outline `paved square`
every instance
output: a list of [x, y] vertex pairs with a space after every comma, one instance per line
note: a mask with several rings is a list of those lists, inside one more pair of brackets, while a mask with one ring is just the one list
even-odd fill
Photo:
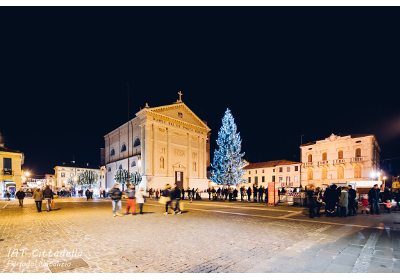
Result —
[[272, 208], [260, 203], [195, 201], [191, 203], [185, 202], [185, 212], [180, 215], [164, 215], [163, 206], [150, 199], [145, 203], [143, 215], [128, 215], [113, 218], [110, 199], [96, 199], [88, 202], [80, 198], [55, 199], [55, 210], [50, 212], [45, 211], [38, 213], [32, 200], [26, 198], [24, 208], [19, 207], [17, 201], [8, 202], [0, 200], [0, 272], [51, 272], [49, 265], [73, 260], [82, 259], [88, 266], [77, 265], [74, 269], [59, 269], [60, 273], [86, 272], [250, 272], [398, 272], [400, 265], [399, 230], [393, 222], [398, 219], [398, 213], [386, 214], [381, 217], [361, 215], [345, 218], [328, 218], [308, 219], [304, 208], [293, 206], [281, 206]]

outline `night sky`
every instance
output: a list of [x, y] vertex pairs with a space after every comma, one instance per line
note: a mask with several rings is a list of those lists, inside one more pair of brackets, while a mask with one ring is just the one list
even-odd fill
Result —
[[311, 8], [307, 7], [105, 7], [10, 8], [2, 7], [0, 11], [1, 57], [0, 67], [1, 119], [0, 130], [6, 147], [25, 152], [25, 169], [37, 175], [54, 172], [54, 166], [71, 161], [74, 156], [77, 163], [100, 166], [100, 148], [104, 147], [104, 136], [127, 121], [127, 83], [130, 83], [130, 113], [131, 117], [148, 103], [151, 108], [171, 104], [178, 99], [177, 91], [182, 91], [184, 103], [212, 128], [211, 149], [213, 153], [218, 132], [226, 108], [231, 109], [242, 138], [242, 150], [246, 153], [244, 158], [251, 162], [285, 159], [299, 161], [301, 134], [305, 143], [326, 138], [332, 133], [375, 134], [382, 150], [381, 159], [400, 158], [400, 112], [399, 108], [400, 66], [400, 20], [398, 7], [350, 7], [346, 8], [334, 7]]

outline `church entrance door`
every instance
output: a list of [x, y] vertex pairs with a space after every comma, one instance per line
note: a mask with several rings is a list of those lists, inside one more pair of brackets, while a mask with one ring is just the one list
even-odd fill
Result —
[[177, 171], [175, 173], [175, 182], [178, 187], [178, 188], [182, 190], [183, 188], [183, 172]]

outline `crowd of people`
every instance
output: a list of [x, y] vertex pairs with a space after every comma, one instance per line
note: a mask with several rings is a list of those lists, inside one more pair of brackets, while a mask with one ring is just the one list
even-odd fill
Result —
[[[382, 193], [380, 189], [376, 183], [369, 191], [368, 194], [361, 195], [359, 200], [356, 192], [350, 184], [346, 187], [338, 187], [337, 185], [333, 184], [323, 192], [319, 187], [315, 188], [309, 187], [307, 191], [307, 204], [309, 208], [309, 218], [319, 217], [321, 207], [325, 205], [325, 212], [327, 217], [333, 217], [337, 216], [339, 217], [356, 216], [358, 213], [363, 214], [367, 214], [381, 216], [380, 211], [380, 199], [384, 205], [385, 213], [391, 213], [392, 203], [392, 199], [394, 198], [396, 202], [396, 209], [399, 210], [400, 202], [400, 194], [398, 190], [395, 191], [394, 196], [387, 186]], [[359, 206], [363, 208], [359, 212]]]
[[240, 193], [240, 200], [243, 201], [264, 202], [268, 203], [268, 188], [261, 186], [257, 187], [254, 183], [253, 186], [246, 189], [244, 186], [240, 187], [239, 189], [230, 187], [231, 186], [225, 187], [217, 187], [216, 189], [213, 187], [208, 188], [207, 191], [209, 196], [209, 200], [213, 200], [215, 201], [219, 200], [230, 201], [238, 201], [238, 196]]

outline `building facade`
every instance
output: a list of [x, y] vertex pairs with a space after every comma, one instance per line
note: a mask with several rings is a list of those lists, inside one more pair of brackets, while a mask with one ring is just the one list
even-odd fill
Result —
[[24, 155], [22, 152], [5, 148], [3, 143], [0, 143], [0, 197], [4, 197], [6, 190], [13, 191], [17, 191], [21, 188], [22, 184], [22, 172], [21, 167], [24, 163]]
[[129, 173], [138, 172], [142, 175], [142, 181], [140, 185], [145, 190], [152, 189], [163, 189], [166, 183], [172, 184], [176, 183], [181, 188], [193, 188], [206, 189], [208, 185], [206, 174], [210, 156], [207, 147], [210, 128], [200, 119], [180, 100], [171, 105], [150, 108], [147, 104], [145, 108], [136, 113], [136, 117], [104, 136], [105, 142], [105, 152], [106, 174], [105, 182], [107, 189], [112, 188], [115, 183], [114, 174], [119, 169], [128, 170], [129, 163]]
[[[55, 172], [53, 180], [54, 181], [53, 190], [60, 190], [64, 188], [70, 189], [72, 186], [68, 184], [68, 178], [72, 177], [74, 178], [81, 173], [87, 170], [90, 171], [94, 171], [98, 175], [98, 179], [96, 183], [92, 187], [94, 195], [99, 195], [101, 176], [101, 171], [97, 168], [91, 167], [87, 164], [85, 165], [81, 165], [77, 164], [73, 161], [70, 163], [64, 163], [60, 166], [57, 166], [54, 168]], [[82, 186], [77, 185], [75, 188], [75, 191], [82, 190]]]
[[303, 186], [307, 186], [312, 185], [316, 187], [321, 186], [325, 186], [336, 183], [343, 184], [348, 184], [351, 182], [358, 182], [359, 186], [368, 187], [372, 187], [372, 180], [374, 176], [380, 169], [380, 154], [381, 150], [375, 137], [373, 134], [356, 134], [336, 135], [332, 134], [331, 136], [325, 139], [305, 144], [300, 146], [301, 152], [301, 161], [302, 165], [301, 182]]
[[242, 178], [248, 182], [240, 184], [240, 186], [245, 186], [246, 188], [255, 185], [260, 186], [267, 187], [269, 182], [274, 182], [279, 183], [279, 187], [285, 187], [296, 188], [300, 187], [300, 171], [301, 163], [292, 161], [284, 160], [277, 160], [273, 161], [256, 163], [250, 163], [242, 168], [247, 171]]

